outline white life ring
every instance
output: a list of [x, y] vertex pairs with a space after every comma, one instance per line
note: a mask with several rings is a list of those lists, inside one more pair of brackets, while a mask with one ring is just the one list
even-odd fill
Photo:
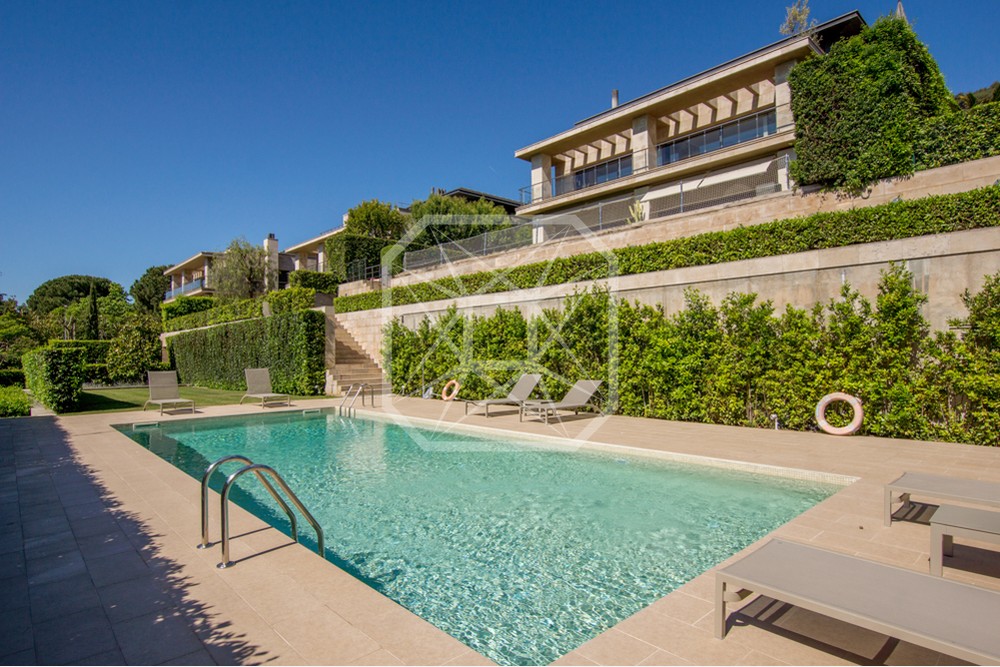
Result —
[[[835, 435], [849, 435], [855, 433], [861, 426], [864, 417], [864, 413], [861, 401], [857, 397], [841, 392], [834, 392], [823, 397], [817, 405], [815, 415], [816, 419], [821, 430], [828, 434]], [[826, 419], [825, 414], [828, 407], [833, 401], [845, 401], [850, 405], [853, 411], [853, 419], [848, 425], [841, 427], [831, 426]]]
[[453, 379], [446, 383], [442, 390], [441, 395], [442, 400], [447, 401], [451, 401], [456, 398], [461, 387], [460, 383], [457, 380]]

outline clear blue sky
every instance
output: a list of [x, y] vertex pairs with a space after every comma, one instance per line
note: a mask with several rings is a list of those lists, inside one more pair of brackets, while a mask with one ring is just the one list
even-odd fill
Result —
[[[107, 277], [127, 287], [151, 265], [176, 263], [202, 250], [220, 250], [239, 235], [256, 244], [273, 231], [285, 248], [339, 225], [343, 212], [367, 198], [406, 204], [435, 188], [467, 187], [513, 198], [529, 180], [529, 167], [512, 153], [609, 106], [611, 89], [618, 88], [623, 102], [780, 39], [777, 29], [791, 0], [620, 3], [510, 0], [502, 3], [329, 2], [91, 1], [34, 2], [6, 0], [0, 4], [0, 291], [23, 302], [42, 281], [75, 272]], [[954, 93], [978, 88], [1000, 79], [1000, 3], [996, 0], [906, 0], [905, 13], [936, 59]], [[811, 0], [812, 16], [821, 21], [858, 8], [869, 23], [895, 9], [895, 0]]]

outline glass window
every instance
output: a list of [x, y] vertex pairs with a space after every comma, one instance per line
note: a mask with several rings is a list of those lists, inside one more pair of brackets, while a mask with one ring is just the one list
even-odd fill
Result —
[[704, 139], [705, 139], [703, 134], [692, 135], [688, 140], [690, 153], [691, 158], [697, 156], [703, 153], [705, 144]]
[[738, 133], [739, 128], [738, 123], [734, 122], [726, 125], [721, 128], [721, 143], [722, 147], [728, 147], [736, 144], [739, 142]]
[[666, 144], [658, 147], [658, 165], [665, 165], [673, 162], [672, 151], [673, 144]]
[[776, 113], [772, 111], [764, 116], [763, 119], [765, 123], [766, 128], [765, 135], [773, 135], [776, 131]]
[[721, 128], [713, 128], [705, 132], [704, 148], [703, 152], [709, 152], [717, 150], [721, 148]]
[[608, 166], [610, 166], [606, 163], [604, 164], [600, 164], [595, 167], [596, 181], [598, 184], [606, 182], [608, 179]]
[[620, 159], [619, 164], [619, 173], [620, 177], [624, 177], [628, 176], [632, 174], [632, 156], [628, 155]]
[[682, 139], [674, 143], [674, 155], [675, 153], [674, 162], [688, 158], [690, 154], [689, 139]]
[[745, 142], [757, 138], [757, 119], [755, 115], [748, 118], [740, 119], [739, 124], [739, 142]]

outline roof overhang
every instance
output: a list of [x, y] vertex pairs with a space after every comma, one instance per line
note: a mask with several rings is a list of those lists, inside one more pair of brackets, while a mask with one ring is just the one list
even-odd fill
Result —
[[310, 247], [322, 242], [331, 237], [343, 231], [344, 227], [342, 226], [323, 233], [311, 239], [289, 247], [283, 250], [284, 253], [296, 253], [310, 248]]
[[206, 260], [212, 258], [221, 253], [211, 252], [200, 252], [195, 255], [165, 270], [162, 274], [168, 276], [181, 271], [192, 269], [199, 269], [203, 267]]

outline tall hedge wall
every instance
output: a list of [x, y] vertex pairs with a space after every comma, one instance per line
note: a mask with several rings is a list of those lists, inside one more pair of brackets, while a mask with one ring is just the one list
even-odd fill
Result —
[[485, 293], [606, 278], [614, 271], [618, 276], [765, 257], [978, 228], [1000, 226], [1000, 185], [958, 194], [936, 196], [869, 207], [776, 221], [764, 224], [614, 250], [609, 253], [590, 253], [515, 267], [503, 273], [503, 279], [498, 281], [496, 272], [483, 272], [439, 279], [434, 281], [336, 298], [335, 307], [339, 313], [382, 308], [385, 302], [398, 305], [456, 298], [455, 295]]
[[328, 265], [328, 271], [339, 282], [345, 282], [347, 278], [348, 267], [355, 262], [363, 262], [366, 267], [380, 265], [382, 249], [396, 242], [377, 238], [352, 234], [344, 232], [330, 237], [326, 242], [326, 249]]
[[57, 413], [69, 411], [75, 408], [78, 404], [85, 376], [86, 351], [82, 348], [76, 347], [40, 347], [27, 353], [21, 358], [27, 387], [37, 399], [47, 407]]
[[914, 161], [916, 171], [1000, 155], [1000, 102], [995, 102], [925, 120], [918, 128], [914, 138]]
[[268, 367], [275, 392], [308, 395], [322, 393], [324, 384], [325, 316], [317, 311], [301, 311], [273, 315], [269, 317], [230, 323], [225, 325], [183, 333], [170, 338], [169, 343], [180, 378], [186, 383], [218, 389], [246, 390], [244, 369]]

